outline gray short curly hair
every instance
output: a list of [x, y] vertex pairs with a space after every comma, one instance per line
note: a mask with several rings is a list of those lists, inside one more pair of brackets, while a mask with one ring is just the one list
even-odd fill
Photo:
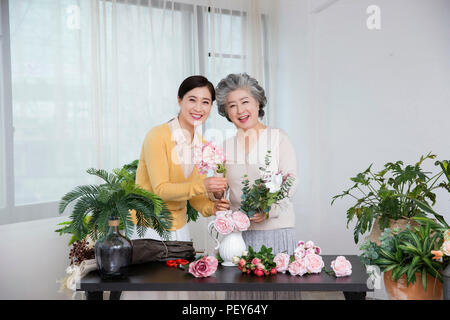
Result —
[[261, 119], [265, 113], [263, 109], [267, 102], [264, 89], [259, 85], [257, 80], [251, 77], [246, 73], [241, 73], [239, 74], [230, 74], [219, 82], [216, 88], [216, 98], [218, 109], [219, 114], [227, 118], [227, 120], [231, 122], [226, 111], [226, 101], [227, 95], [231, 92], [235, 90], [244, 88], [248, 90], [253, 97], [258, 101], [259, 105], [259, 110], [258, 115]]

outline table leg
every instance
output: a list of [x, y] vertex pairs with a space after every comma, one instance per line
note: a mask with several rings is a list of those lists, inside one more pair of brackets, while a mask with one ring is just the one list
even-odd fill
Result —
[[87, 291], [85, 292], [86, 296], [86, 300], [103, 300], [103, 291]]
[[119, 291], [112, 291], [110, 292], [110, 296], [109, 300], [120, 300], [121, 294], [123, 292]]
[[344, 296], [346, 300], [365, 300], [366, 298], [366, 292], [343, 292]]

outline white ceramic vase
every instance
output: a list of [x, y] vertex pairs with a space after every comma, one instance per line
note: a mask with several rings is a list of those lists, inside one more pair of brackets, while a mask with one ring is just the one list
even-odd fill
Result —
[[208, 224], [208, 232], [212, 239], [216, 241], [216, 245], [215, 250], [219, 249], [219, 256], [223, 259], [222, 266], [235, 266], [232, 261], [232, 258], [236, 256], [240, 257], [242, 254], [247, 248], [242, 236], [242, 232], [238, 231], [235, 231], [229, 234], [223, 236], [221, 243], [212, 235], [212, 230], [214, 227], [214, 220]]

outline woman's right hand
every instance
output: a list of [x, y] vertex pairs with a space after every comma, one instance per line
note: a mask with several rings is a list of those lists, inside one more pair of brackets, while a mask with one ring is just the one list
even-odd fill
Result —
[[227, 184], [227, 180], [226, 178], [218, 177], [209, 177], [204, 180], [204, 184], [207, 192], [212, 193], [217, 193], [224, 192], [226, 189], [228, 185]]
[[230, 202], [227, 200], [223, 198], [215, 202], [214, 205], [214, 214], [215, 214], [219, 211], [226, 211], [230, 209]]

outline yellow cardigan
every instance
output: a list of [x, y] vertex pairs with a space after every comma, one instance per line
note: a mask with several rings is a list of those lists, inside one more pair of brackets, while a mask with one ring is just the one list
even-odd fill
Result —
[[[172, 153], [176, 154], [175, 149], [175, 141], [172, 140], [172, 134], [168, 123], [153, 127], [147, 134], [143, 144], [136, 174], [136, 183], [144, 189], [154, 193], [164, 200], [173, 218], [171, 231], [177, 230], [183, 227], [187, 221], [187, 208], [186, 201], [188, 200], [193, 208], [200, 212], [204, 216], [209, 216], [213, 215], [214, 203], [206, 197], [206, 190], [204, 184], [205, 175], [199, 174], [195, 165], [191, 175], [186, 179], [180, 165], [172, 161]], [[137, 225], [137, 220], [133, 209], [132, 216], [133, 223]]]

